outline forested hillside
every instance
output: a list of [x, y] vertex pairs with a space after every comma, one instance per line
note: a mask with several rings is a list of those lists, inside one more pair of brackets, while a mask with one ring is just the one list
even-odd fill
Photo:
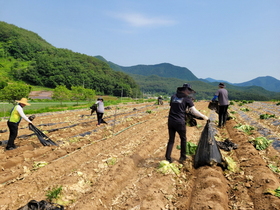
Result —
[[[165, 78], [155, 75], [149, 76], [135, 75], [131, 75], [137, 82], [140, 86], [142, 91], [154, 95], [171, 95], [175, 93], [177, 88], [185, 83], [190, 83], [196, 92], [193, 96], [194, 98], [199, 100], [203, 99], [210, 100], [218, 89], [218, 83], [207, 83], [200, 81], [187, 81], [174, 78]], [[265, 101], [273, 99], [280, 99], [280, 94], [268, 91], [260, 87], [253, 86], [245, 87], [236, 87], [227, 83], [226, 87], [229, 92], [229, 100], [252, 100]]]
[[23, 81], [31, 85], [33, 85], [54, 88], [59, 85], [64, 85], [69, 89], [73, 86], [82, 86], [89, 89], [94, 89], [99, 94], [105, 94], [119, 96], [122, 94], [124, 96], [132, 96], [140, 94], [140, 90], [133, 78], [122, 72], [118, 72], [111, 69], [108, 64], [94, 57], [74, 52], [70, 50], [56, 48], [48, 43], [37, 34], [10, 24], [4, 22], [0, 22], [0, 60], [1, 58], [0, 73], [4, 82]]
[[150, 65], [139, 65], [128, 67], [126, 67], [120, 66], [123, 72], [140, 75], [146, 76], [157, 75], [161, 77], [168, 78], [177, 78], [183, 80], [190, 81], [194, 81], [199, 79], [188, 69], [184, 67], [180, 67], [167, 63], [160, 63], [162, 64]]
[[280, 92], [280, 81], [274, 78], [275, 77], [268, 76], [264, 76], [266, 77], [259, 77], [249, 81], [241, 83], [234, 83], [235, 86], [261, 86], [270, 91], [279, 92]]
[[223, 82], [231, 84], [235, 86], [239, 86], [243, 87], [250, 86], [258, 86], [263, 88], [269, 91], [278, 92], [280, 92], [280, 81], [273, 77], [269, 76], [261, 76], [263, 77], [258, 77], [249, 81], [240, 83], [232, 83], [225, 81], [220, 80], [216, 80], [212, 78], [200, 79], [201, 81], [208, 82]]
[[[178, 71], [172, 71], [177, 68], [172, 65], [164, 64], [157, 65], [143, 65], [127, 67], [125, 71], [138, 83], [144, 93], [154, 95], [154, 96], [161, 95], [167, 95], [169, 96], [175, 92], [178, 86], [180, 86], [185, 83], [190, 83], [196, 91], [194, 97], [197, 99], [204, 99], [209, 100], [212, 98], [218, 87], [219, 82], [206, 82], [202, 81], [195, 76], [194, 77], [186, 69], [179, 67], [177, 69]], [[230, 93], [230, 100], [252, 100], [265, 101], [275, 99], [280, 101], [280, 93], [268, 91], [261, 87], [255, 86], [241, 87], [226, 83], [227, 88]], [[108, 63], [111, 68], [117, 71], [124, 71], [123, 67], [109, 61], [100, 56], [95, 56], [99, 59], [103, 61]], [[182, 74], [183, 72], [188, 75], [184, 77], [194, 78], [193, 80], [189, 79], [179, 79]], [[168, 72], [169, 68], [169, 72], [164, 77], [158, 76], [164, 72]], [[153, 74], [146, 70], [145, 68], [149, 69]], [[130, 72], [137, 72], [141, 74], [135, 74]], [[178, 75], [179, 70], [183, 70]], [[172, 76], [167, 77], [168, 74]], [[162, 68], [166, 68], [161, 71]], [[136, 68], [136, 70], [132, 69]], [[141, 69], [143, 72], [141, 73]], [[153, 70], [151, 69], [156, 68]]]
[[[23, 82], [30, 85], [54, 88], [60, 85], [64, 85], [69, 89], [74, 86], [80, 86], [89, 89], [95, 90], [96, 94], [102, 94], [118, 96], [139, 97], [142, 93], [149, 94], [153, 96], [164, 95], [169, 96], [175, 92], [177, 87], [185, 83], [191, 83], [196, 91], [195, 99], [207, 99], [211, 98], [217, 89], [218, 82], [204, 82], [200, 80], [187, 68], [175, 66], [171, 64], [165, 63], [154, 65], [139, 65], [128, 67], [124, 67], [107, 61], [101, 56], [94, 57], [64, 49], [54, 47], [35, 33], [4, 22], [0, 22], [0, 90], [8, 83]], [[229, 91], [231, 100], [265, 100], [280, 99], [280, 93], [271, 92], [256, 86], [241, 87], [230, 84], [226, 84]]]

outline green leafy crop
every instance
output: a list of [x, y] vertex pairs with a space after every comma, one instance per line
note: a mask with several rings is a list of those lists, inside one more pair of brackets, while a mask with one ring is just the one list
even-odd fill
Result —
[[278, 187], [278, 188], [274, 190], [268, 189], [266, 193], [272, 194], [273, 195], [277, 197], [280, 197], [280, 187]]
[[[197, 148], [197, 145], [191, 142], [187, 142], [186, 149], [186, 155], [192, 156], [193, 154], [194, 156]], [[181, 148], [180, 144], [179, 146], [178, 144], [176, 148], [180, 150]]]
[[276, 173], [280, 173], [280, 169], [278, 167], [271, 164], [268, 165], [268, 166], [272, 171]]
[[246, 112], [251, 110], [247, 108], [240, 108], [240, 110]]
[[174, 174], [178, 175], [180, 173], [180, 169], [181, 165], [177, 165], [173, 163], [169, 163], [168, 161], [164, 160], [159, 163], [158, 171], [164, 174]]
[[275, 117], [274, 113], [273, 115], [265, 114], [261, 114], [260, 117], [260, 119], [264, 119], [273, 118]]
[[239, 123], [236, 127], [235, 125], [234, 128], [238, 128], [237, 129], [242, 131], [248, 134], [249, 135], [253, 134], [250, 132], [255, 129], [253, 128], [255, 127], [253, 127], [249, 125], [243, 125]]
[[267, 148], [273, 141], [274, 140], [269, 140], [264, 137], [258, 137], [250, 140], [249, 141], [253, 143], [253, 144], [257, 150], [263, 150]]

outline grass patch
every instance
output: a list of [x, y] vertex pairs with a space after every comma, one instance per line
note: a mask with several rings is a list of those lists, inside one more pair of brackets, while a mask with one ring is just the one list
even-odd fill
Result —
[[[24, 112], [26, 115], [33, 114], [62, 111], [70, 110], [83, 109], [89, 108], [95, 101], [94, 102], [84, 101], [79, 102], [69, 101], [62, 102], [45, 99], [37, 99], [35, 100], [29, 100], [31, 106], [28, 106], [24, 107]], [[148, 99], [139, 99], [137, 100], [129, 98], [119, 98], [112, 96], [103, 96], [105, 108], [107, 106], [122, 104], [127, 103], [138, 103], [151, 102], [155, 100]], [[13, 108], [13, 104], [3, 102], [1, 103], [0, 104], [0, 117], [8, 117], [10, 114], [11, 109]]]
[[52, 201], [56, 200], [60, 197], [62, 190], [62, 186], [58, 187], [56, 187], [50, 190], [48, 190], [46, 196], [48, 201], [52, 202]]

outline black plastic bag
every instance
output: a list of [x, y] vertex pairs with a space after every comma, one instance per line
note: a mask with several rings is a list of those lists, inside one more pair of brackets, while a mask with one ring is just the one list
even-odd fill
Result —
[[197, 168], [207, 165], [211, 166], [214, 165], [223, 165], [222, 162], [223, 162], [221, 153], [217, 145], [217, 143], [214, 137], [214, 133], [210, 125], [210, 121], [208, 120], [201, 134], [200, 138], [196, 152], [194, 159], [194, 167]]
[[[214, 110], [218, 115], [219, 113], [219, 108], [218, 101], [211, 101], [210, 103], [209, 101], [208, 107], [210, 110]], [[229, 115], [228, 110], [226, 114], [226, 119], [227, 121], [232, 119], [233, 118]]]
[[203, 120], [203, 118], [199, 117], [196, 116], [191, 113], [192, 112], [186, 111], [185, 115], [186, 125], [190, 127], [197, 126], [197, 122], [196, 119], [201, 120]]
[[214, 110], [214, 111], [218, 112], [219, 108], [218, 103], [218, 101], [211, 101], [210, 103], [209, 101], [208, 107], [210, 110]]
[[226, 140], [224, 142], [218, 141], [217, 140], [217, 144], [219, 148], [224, 150], [226, 151], [230, 151], [234, 149], [237, 149], [238, 147], [239, 146], [228, 139], [224, 139]]
[[49, 201], [42, 200], [39, 202], [35, 200], [32, 200], [28, 202], [29, 203], [22, 207], [16, 210], [64, 210], [64, 207], [61, 205], [53, 203], [47, 202]]
[[29, 123], [29, 129], [33, 131], [36, 135], [38, 138], [40, 142], [43, 146], [51, 146], [49, 145], [59, 146], [47, 136], [41, 131], [33, 125], [34, 124]]
[[90, 107], [91, 111], [91, 116], [96, 110], [97, 112], [97, 104], [94, 104]]
[[192, 127], [197, 125], [197, 123], [192, 114], [191, 114], [187, 112], [185, 116], [186, 124], [187, 126]]

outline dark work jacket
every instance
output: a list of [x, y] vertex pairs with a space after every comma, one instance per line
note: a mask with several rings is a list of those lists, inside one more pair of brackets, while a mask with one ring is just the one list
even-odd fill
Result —
[[185, 117], [186, 109], [194, 106], [192, 99], [183, 93], [177, 90], [177, 93], [172, 96], [170, 102], [170, 109], [169, 113], [168, 120], [170, 123], [177, 123], [181, 124], [185, 123]]

